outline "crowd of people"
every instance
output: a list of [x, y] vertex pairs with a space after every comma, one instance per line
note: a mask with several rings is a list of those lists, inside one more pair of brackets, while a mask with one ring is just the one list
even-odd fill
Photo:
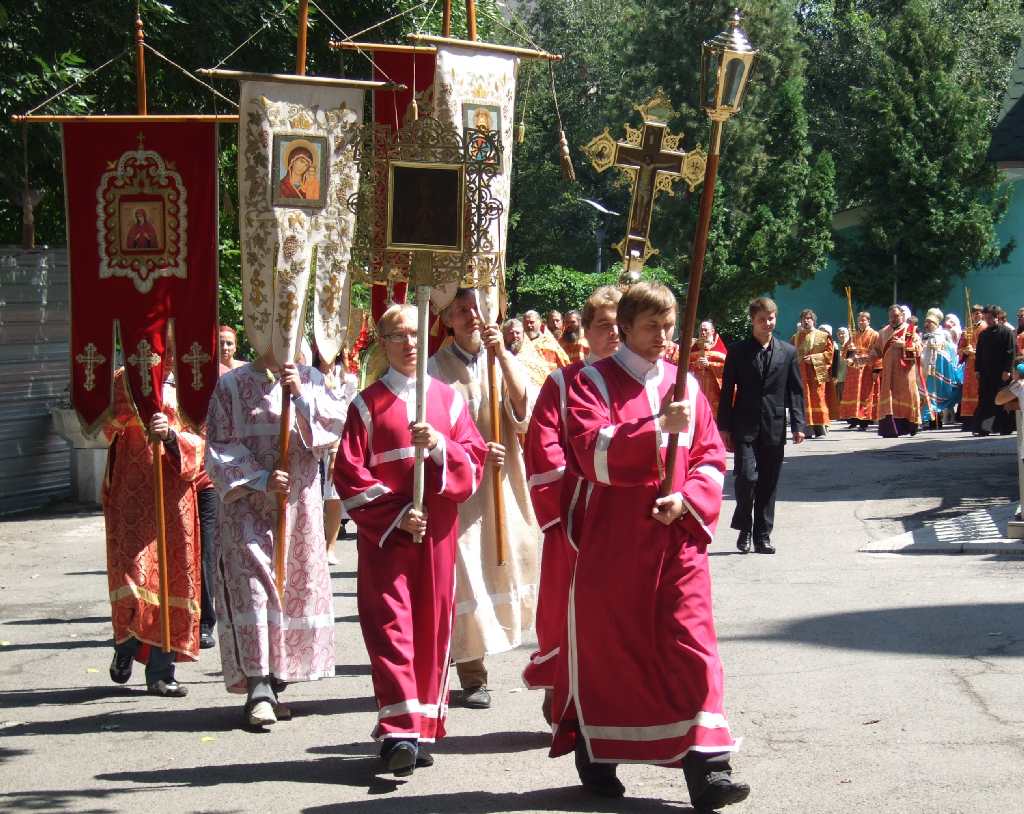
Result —
[[[806, 309], [790, 343], [775, 338], [778, 306], [766, 297], [749, 303], [751, 335], [727, 348], [711, 320], [703, 321], [687, 357], [673, 338], [678, 310], [672, 293], [661, 284], [644, 282], [625, 288], [602, 286], [578, 310], [524, 313], [501, 324], [483, 324], [473, 291], [461, 289], [440, 316], [449, 338], [429, 359], [425, 421], [416, 421], [417, 310], [394, 304], [377, 321], [374, 335], [387, 367], [361, 389], [346, 365], [325, 362], [312, 346], [300, 362], [237, 361], [237, 333], [226, 325], [220, 330], [221, 372], [202, 435], [184, 426], [176, 412], [172, 337], [168, 343], [163, 408], [145, 427], [137, 421], [120, 372], [116, 404], [106, 428], [111, 444], [104, 501], [115, 650], [109, 676], [125, 684], [135, 661], [145, 664], [147, 691], [164, 698], [185, 696], [174, 666], [219, 643], [225, 687], [244, 697], [243, 722], [258, 730], [292, 717], [281, 697], [289, 684], [331, 677], [335, 671], [335, 627], [330, 568], [345, 519], [356, 525], [358, 614], [378, 707], [374, 732], [384, 769], [401, 777], [434, 763], [425, 746], [445, 735], [451, 665], [462, 688], [454, 698], [468, 709], [489, 708], [488, 659], [515, 650], [535, 629], [538, 646], [524, 665], [523, 682], [544, 693], [540, 711], [552, 728], [551, 756], [572, 752], [583, 787], [607, 798], [626, 792], [614, 768], [621, 762], [648, 762], [681, 768], [695, 809], [705, 812], [746, 798], [750, 788], [732, 778], [730, 758], [737, 745], [725, 716], [707, 556], [721, 509], [727, 450], [735, 454], [736, 508], [731, 521], [740, 551], [772, 554], [775, 496], [789, 427], [793, 443], [827, 434], [834, 418], [893, 437], [958, 418], [977, 435], [1009, 431], [1004, 406], [1024, 396], [1024, 309], [1019, 310], [1016, 336], [998, 306], [974, 307], [964, 330], [955, 316], [930, 309], [920, 329], [906, 307], [891, 306], [888, 325], [875, 332], [865, 311], [835, 334]], [[158, 599], [152, 490], [152, 442], [162, 443], [170, 577], [171, 652], [164, 652]], [[284, 399], [293, 407], [287, 461], [277, 459]], [[422, 509], [414, 506], [416, 460], [423, 460]], [[673, 388], [681, 360], [689, 370], [683, 395]], [[679, 436], [678, 455], [669, 469], [668, 441]], [[277, 531], [283, 495], [285, 538]], [[283, 574], [274, 554], [284, 545]]]

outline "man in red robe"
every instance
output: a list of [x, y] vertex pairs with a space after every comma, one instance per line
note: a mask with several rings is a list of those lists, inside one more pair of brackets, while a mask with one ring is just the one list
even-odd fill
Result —
[[713, 413], [717, 412], [722, 390], [723, 376], [727, 353], [727, 349], [721, 337], [717, 332], [713, 322], [709, 319], [700, 323], [699, 330], [700, 336], [691, 348], [689, 359], [689, 371], [694, 375], [702, 392], [708, 400]]
[[[583, 368], [567, 392], [567, 424], [571, 464], [582, 474], [567, 511], [567, 535], [577, 543], [578, 550], [554, 692], [552, 757], [575, 750], [577, 771], [586, 790], [613, 798], [625, 793], [614, 769], [619, 762], [642, 762], [683, 768], [693, 808], [703, 812], [746, 799], [750, 787], [732, 780], [728, 754], [737, 748], [723, 711], [723, 674], [711, 610], [711, 587], [707, 552], [720, 513], [726, 454], [709, 407], [692, 376], [688, 376], [684, 399], [671, 401], [676, 369], [661, 359], [675, 327], [676, 307], [671, 291], [659, 283], [643, 282], [632, 285], [619, 302], [616, 316], [624, 345], [611, 357]], [[670, 434], [678, 433], [679, 447], [669, 496], [658, 497]]]
[[566, 401], [567, 391], [583, 366], [607, 357], [619, 349], [619, 338], [615, 312], [622, 292], [615, 286], [603, 286], [594, 291], [584, 305], [581, 323], [590, 348], [590, 357], [550, 373], [540, 390], [526, 437], [524, 453], [531, 499], [536, 516], [544, 535], [535, 627], [538, 645], [523, 673], [524, 682], [530, 689], [543, 689], [545, 693], [542, 711], [546, 721], [551, 724], [551, 704], [558, 653], [565, 628], [569, 591], [577, 549], [566, 539], [563, 508], [579, 480], [579, 472], [567, 471]]
[[579, 310], [573, 309], [566, 313], [563, 326], [558, 339], [559, 345], [565, 353], [570, 363], [584, 361], [588, 356], [590, 351], [587, 339], [581, 335], [582, 314]]
[[[162, 697], [184, 697], [188, 690], [175, 679], [175, 661], [197, 661], [200, 635], [200, 542], [195, 481], [202, 468], [203, 438], [186, 427], [178, 414], [175, 383], [168, 376], [174, 367], [170, 348], [163, 367], [168, 377], [162, 385], [162, 412], [155, 413], [144, 427], [129, 395], [127, 378], [123, 368], [114, 373], [114, 404], [102, 429], [110, 443], [102, 498], [106, 531], [108, 580], [115, 651], [109, 674], [114, 683], [124, 684], [131, 678], [133, 660], [144, 663], [148, 693]], [[163, 653], [159, 593], [159, 569], [151, 442], [158, 438], [163, 444], [163, 494], [168, 562], [171, 652]]]
[[976, 371], [976, 346], [981, 333], [987, 327], [983, 317], [983, 306], [975, 303], [971, 308], [971, 313], [966, 317], [969, 321], [960, 337], [958, 345], [958, 357], [964, 368], [963, 387], [961, 397], [960, 412], [963, 431], [970, 431], [973, 426], [973, 417], [978, 407], [978, 379]]
[[[393, 305], [378, 320], [378, 333], [390, 366], [386, 374], [352, 400], [335, 468], [335, 486], [358, 530], [357, 611], [370, 660], [374, 690], [379, 710], [373, 737], [382, 742], [381, 757], [387, 769], [399, 776], [411, 774], [415, 766], [431, 765], [433, 760], [419, 745], [444, 737], [447, 708], [449, 649], [454, 613], [455, 547], [458, 534], [458, 504], [468, 499], [479, 486], [488, 450], [459, 394], [433, 377], [428, 380], [426, 422], [415, 423], [417, 336], [417, 310], [412, 305]], [[416, 447], [427, 450], [423, 511], [413, 509], [413, 472]]]

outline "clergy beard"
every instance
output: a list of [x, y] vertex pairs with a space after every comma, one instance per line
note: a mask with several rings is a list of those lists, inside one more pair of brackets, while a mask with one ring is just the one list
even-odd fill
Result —
[[579, 331], [563, 330], [561, 335], [561, 339], [567, 342], [574, 344], [578, 342], [579, 338]]

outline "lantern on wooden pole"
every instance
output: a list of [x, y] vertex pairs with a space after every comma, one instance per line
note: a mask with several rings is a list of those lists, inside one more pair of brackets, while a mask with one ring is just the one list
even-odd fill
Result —
[[[702, 44], [700, 87], [700, 105], [711, 121], [711, 133], [693, 248], [684, 317], [680, 333], [680, 360], [673, 395], [673, 401], [683, 400], [686, 390], [687, 364], [696, 325], [697, 312], [720, 154], [722, 133], [725, 123], [742, 108], [751, 74], [759, 53], [752, 45], [740, 26], [741, 16], [737, 8], [729, 21], [728, 29]], [[665, 474], [660, 491], [662, 497], [674, 492], [673, 475], [677, 449], [678, 435], [674, 434], [669, 437]]]

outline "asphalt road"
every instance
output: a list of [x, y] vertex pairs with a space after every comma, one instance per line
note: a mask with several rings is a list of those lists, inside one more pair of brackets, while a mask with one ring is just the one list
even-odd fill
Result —
[[[1007, 555], [859, 554], [865, 543], [968, 511], [1017, 501], [1012, 439], [972, 439], [950, 430], [894, 441], [836, 428], [829, 438], [788, 449], [777, 516], [776, 556], [736, 554], [727, 499], [712, 558], [718, 631], [727, 675], [726, 702], [733, 731], [745, 739], [735, 769], [754, 788], [750, 800], [730, 811], [764, 814], [1020, 812], [1024, 804], [1024, 558]], [[377, 774], [376, 746], [368, 741], [375, 710], [354, 601], [354, 545], [342, 545], [343, 563], [334, 570], [339, 665], [335, 679], [290, 687], [286, 697], [297, 715], [262, 735], [241, 730], [239, 700], [222, 689], [217, 649], [178, 671], [192, 692], [185, 700], [146, 697], [140, 671], [125, 689], [111, 684], [106, 672], [111, 656], [101, 515], [55, 512], [0, 521], [0, 811], [330, 812], [397, 814], [417, 812], [688, 812], [681, 772], [646, 766], [622, 767], [628, 798], [608, 805], [579, 792], [571, 757], [549, 760], [539, 694], [523, 690], [518, 679], [530, 647], [489, 659], [495, 705], [486, 712], [452, 708], [447, 739], [435, 747], [436, 765], [402, 781]]]

